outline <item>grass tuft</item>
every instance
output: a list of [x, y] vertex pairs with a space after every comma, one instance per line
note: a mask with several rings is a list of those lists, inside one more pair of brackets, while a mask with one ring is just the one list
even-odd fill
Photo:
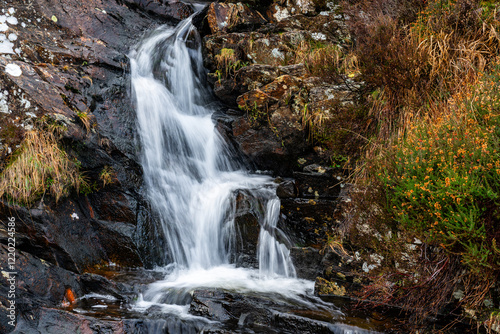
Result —
[[0, 197], [6, 197], [7, 199], [20, 204], [30, 204], [45, 194], [50, 193], [57, 201], [61, 198], [67, 196], [72, 189], [78, 190], [83, 181], [78, 170], [77, 164], [69, 158], [65, 152], [60, 149], [54, 136], [52, 133], [34, 131], [30, 131], [26, 133], [19, 149], [13, 157], [11, 162], [0, 175]]

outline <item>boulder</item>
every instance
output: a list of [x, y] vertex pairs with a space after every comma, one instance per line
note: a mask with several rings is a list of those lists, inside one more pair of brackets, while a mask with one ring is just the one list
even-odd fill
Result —
[[232, 136], [237, 144], [238, 149], [247, 156], [250, 161], [258, 168], [264, 170], [271, 170], [278, 174], [289, 174], [293, 164], [290, 160], [288, 153], [272, 130], [267, 127], [261, 127], [257, 129], [253, 128], [250, 122], [245, 117], [241, 117], [234, 121], [232, 128]]
[[257, 11], [250, 9], [248, 5], [240, 3], [220, 3], [214, 2], [210, 4], [207, 15], [208, 24], [213, 35], [220, 32], [241, 31], [246, 30], [251, 31], [263, 24], [266, 23], [266, 19]]
[[253, 268], [258, 268], [257, 250], [261, 227], [259, 223], [259, 219], [262, 219], [262, 204], [260, 199], [256, 198], [248, 191], [238, 191], [235, 195], [235, 201], [236, 201], [234, 222], [235, 226], [236, 237], [233, 254], [234, 262], [237, 266]]
[[[9, 248], [0, 243], [0, 261], [1, 265], [0, 286], [0, 305], [10, 305], [9, 291], [13, 283], [15, 287], [15, 305], [17, 313], [15, 332], [24, 332], [28, 333], [35, 332], [35, 328], [42, 329], [47, 333], [55, 333], [60, 332], [65, 333], [68, 328], [82, 329], [87, 322], [99, 322], [94, 319], [73, 315], [61, 309], [63, 308], [71, 309], [81, 302], [81, 297], [87, 294], [97, 293], [112, 296], [121, 302], [129, 302], [134, 291], [132, 287], [119, 283], [113, 282], [101, 276], [94, 274], [79, 275], [43, 260], [21, 250], [16, 250], [16, 261], [13, 267], [7, 267], [9, 255]], [[4, 307], [0, 307], [0, 332], [5, 333], [11, 332], [14, 328], [8, 324], [9, 318], [7, 318], [9, 311]], [[53, 316], [67, 318], [54, 321]], [[60, 310], [55, 310], [50, 308], [61, 308]]]
[[287, 181], [280, 182], [278, 186], [276, 191], [277, 195], [280, 199], [290, 198], [294, 198], [297, 197], [298, 191], [294, 181], [292, 180], [285, 180]]
[[193, 297], [192, 301], [190, 305], [190, 313], [205, 317], [212, 320], [219, 321], [225, 321], [233, 318], [227, 309], [230, 309], [229, 302], [228, 304], [229, 295], [219, 290], [214, 290], [195, 290], [193, 293]]
[[267, 14], [273, 21], [278, 22], [290, 17], [294, 15], [302, 14], [310, 16], [317, 14], [318, 11], [325, 8], [325, 5], [320, 5], [320, 1], [306, 0], [282, 0], [280, 1], [276, 1], [268, 8]]
[[318, 249], [316, 249], [309, 247], [292, 247], [290, 250], [290, 254], [296, 271], [297, 277], [302, 279], [315, 280], [317, 276], [322, 273], [322, 268], [321, 263], [323, 256]]
[[142, 9], [146, 11], [154, 14], [166, 19], [171, 19], [182, 20], [190, 16], [193, 12], [193, 8], [188, 4], [175, 0], [124, 0], [127, 4], [131, 5], [135, 5]]
[[[75, 272], [80, 273], [97, 265], [113, 262], [125, 266], [137, 267], [143, 265], [138, 250], [133, 241], [133, 232], [135, 228], [132, 221], [127, 223], [101, 221], [90, 218], [90, 212], [87, 207], [81, 208], [80, 203], [69, 200], [65, 200], [54, 209], [43, 205], [39, 208], [29, 210], [18, 207], [13, 216], [16, 222], [16, 230], [18, 241], [18, 249], [35, 254], [42, 259], [50, 263]], [[10, 216], [11, 207], [3, 205], [0, 211], [6, 217]]]

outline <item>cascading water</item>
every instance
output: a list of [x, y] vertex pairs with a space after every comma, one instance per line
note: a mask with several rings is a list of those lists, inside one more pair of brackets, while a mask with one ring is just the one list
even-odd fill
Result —
[[[137, 112], [138, 128], [142, 149], [144, 177], [152, 206], [157, 211], [169, 249], [165, 251], [167, 265], [164, 279], [151, 284], [131, 309], [142, 312], [153, 309], [181, 321], [162, 321], [175, 326], [188, 318], [196, 332], [202, 330], [209, 320], [192, 315], [189, 310], [195, 289], [218, 289], [251, 296], [257, 294], [280, 309], [284, 307], [302, 307], [308, 310], [322, 310], [330, 314], [340, 314], [332, 305], [310, 296], [314, 282], [297, 279], [287, 246], [288, 240], [277, 227], [281, 203], [276, 195], [276, 187], [270, 177], [249, 173], [234, 156], [216, 129], [212, 118], [214, 101], [204, 79], [205, 72], [202, 59], [200, 38], [189, 17], [175, 28], [163, 27], [153, 32], [130, 53], [132, 86]], [[233, 263], [241, 236], [235, 223], [238, 207], [236, 200], [242, 193], [250, 203], [260, 226], [257, 254], [259, 269], [239, 268]], [[344, 325], [325, 324], [335, 333], [359, 333], [346, 330]], [[154, 321], [149, 333], [164, 332], [162, 323]], [[244, 326], [246, 316], [242, 313], [237, 325]], [[265, 311], [270, 315], [280, 311]], [[185, 332], [177, 329], [168, 332]]]
[[[308, 334], [319, 331], [340, 334], [357, 334], [374, 332], [338, 322], [346, 320], [337, 307], [312, 295], [314, 282], [297, 278], [290, 256], [287, 237], [277, 227], [280, 210], [280, 202], [276, 195], [276, 187], [270, 177], [249, 173], [230, 150], [215, 127], [212, 117], [216, 105], [204, 80], [205, 70], [202, 62], [200, 38], [189, 17], [176, 27], [162, 27], [149, 34], [130, 54], [132, 89], [137, 111], [137, 120], [142, 150], [142, 160], [145, 180], [150, 202], [160, 218], [168, 248], [165, 252], [166, 267], [122, 273], [119, 269], [113, 279], [126, 283], [118, 289], [101, 288], [105, 295], [93, 293], [81, 297], [74, 312], [108, 320], [118, 320], [125, 333], [146, 333], [150, 334], [216, 332], [261, 333], [297, 333], [304, 329]], [[239, 234], [240, 227], [236, 221], [243, 211], [257, 218], [260, 229], [256, 250], [249, 252], [258, 258], [259, 269], [238, 267], [236, 263], [241, 249], [240, 242], [244, 235]]]
[[295, 277], [295, 271], [286, 246], [277, 242], [273, 235], [278, 219], [280, 204], [271, 181], [268, 177], [250, 174], [233, 159], [225, 143], [216, 129], [212, 117], [214, 110], [208, 107], [212, 101], [203, 79], [204, 72], [200, 47], [200, 38], [190, 19], [186, 19], [176, 29], [164, 28], [156, 31], [131, 53], [132, 85], [136, 103], [138, 123], [143, 152], [143, 168], [151, 202], [160, 215], [164, 232], [168, 242], [170, 260], [181, 269], [193, 270], [206, 269], [229, 264], [232, 247], [236, 241], [235, 237], [234, 217], [231, 213], [235, 191], [245, 190], [264, 203], [267, 209], [260, 222], [261, 228], [258, 253], [260, 274], [266, 277]]

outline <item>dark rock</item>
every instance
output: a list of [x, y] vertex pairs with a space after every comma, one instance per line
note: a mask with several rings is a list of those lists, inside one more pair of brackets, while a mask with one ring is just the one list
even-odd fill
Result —
[[130, 288], [121, 283], [114, 282], [102, 276], [95, 274], [90, 273], [86, 273], [80, 276], [80, 283], [84, 294], [96, 293], [104, 295], [110, 295], [118, 299], [124, 299], [126, 295], [131, 293]]
[[235, 330], [239, 328], [254, 330], [261, 332], [275, 333], [276, 329], [270, 327], [271, 319], [271, 307], [279, 305], [279, 301], [276, 305], [272, 299], [264, 297], [260, 298], [258, 297], [214, 289], [207, 289], [203, 290], [196, 290], [192, 292], [193, 298], [190, 307], [190, 313], [207, 317], [210, 319], [224, 321], [224, 329]]
[[[29, 211], [23, 208], [17, 208], [14, 216], [16, 220], [16, 230], [21, 241], [18, 245], [19, 249], [28, 252], [44, 249], [43, 253], [36, 255], [53, 264], [75, 272], [81, 272], [93, 266], [109, 262], [115, 262], [127, 266], [143, 266], [132, 238], [134, 227], [123, 223], [105, 223], [90, 218], [90, 213], [87, 209], [70, 200], [67, 200], [52, 209], [45, 207], [36, 212], [36, 216], [32, 216]], [[3, 206], [0, 211], [6, 217], [11, 215], [9, 207]]]
[[[94, 319], [72, 315], [62, 310], [52, 310], [47, 308], [62, 308], [68, 302], [66, 292], [69, 288], [75, 298], [79, 298], [86, 294], [93, 293], [100, 293], [114, 296], [120, 300], [130, 300], [131, 288], [120, 283], [114, 283], [101, 276], [93, 274], [86, 274], [81, 276], [39, 259], [28, 253], [17, 250], [15, 263], [13, 269], [7, 267], [9, 254], [8, 247], [0, 243], [1, 282], [0, 287], [0, 304], [5, 305], [10, 305], [9, 300], [14, 300], [9, 297], [10, 283], [15, 281], [15, 291], [16, 321], [17, 325], [15, 333], [30, 333], [43, 329], [45, 333], [66, 333], [65, 329], [72, 328], [83, 329], [86, 323], [100, 322]], [[0, 310], [0, 331], [5, 334], [14, 329], [6, 322], [8, 310], [2, 306]]]
[[326, 240], [326, 232], [330, 229], [326, 226], [333, 222], [333, 215], [337, 201], [296, 198], [298, 199], [282, 199], [281, 218], [277, 226], [288, 234], [293, 244], [305, 247], [321, 247]]
[[237, 266], [253, 268], [258, 268], [257, 250], [260, 231], [261, 228], [259, 222], [262, 217], [262, 210], [263, 210], [261, 202], [250, 193], [245, 191], [239, 191], [235, 196], [236, 203], [234, 223], [236, 230], [236, 238], [234, 248], [234, 262]]
[[[53, 307], [60, 306], [64, 299], [65, 291], [68, 287], [72, 289], [77, 296], [82, 296], [82, 290], [79, 283], [78, 276], [74, 273], [52, 265], [36, 258], [30, 254], [16, 249], [16, 261], [12, 268], [7, 267], [9, 250], [6, 245], [0, 244], [0, 260], [2, 273], [0, 280], [2, 283], [0, 286], [0, 301], [2, 305], [10, 305], [9, 300], [15, 300], [15, 307], [16, 308], [18, 320], [22, 314], [25, 317], [31, 316], [35, 310], [42, 305]], [[5, 323], [7, 311], [3, 306], [0, 310], [0, 331], [3, 333], [7, 332], [6, 329], [13, 329], [9, 325]], [[9, 298], [9, 290], [12, 282], [15, 282], [15, 298]], [[8, 279], [12, 280], [10, 283]]]
[[188, 4], [179, 1], [173, 0], [124, 0], [127, 4], [131, 5], [135, 5], [142, 9], [160, 16], [167, 19], [172, 19], [181, 20], [186, 18], [190, 16], [193, 12], [192, 7]]
[[36, 317], [30, 318], [21, 318], [15, 332], [18, 333], [88, 333], [124, 333], [123, 321], [117, 321], [101, 320], [61, 310], [46, 308], [42, 308], [37, 311]]
[[[20, 24], [8, 26], [19, 38], [14, 42], [15, 54], [8, 56], [0, 55], [0, 68], [12, 62], [21, 67], [22, 75], [15, 77], [0, 71], [0, 80], [9, 92], [9, 107], [11, 114], [1, 114], [0, 121], [7, 123], [12, 119], [18, 119], [14, 133], [0, 132], [0, 139], [12, 138], [0, 152], [5, 158], [8, 147], [18, 145], [25, 129], [31, 128], [37, 119], [46, 119], [66, 129], [62, 136], [61, 145], [71, 158], [78, 159], [92, 193], [88, 198], [72, 193], [73, 200], [64, 200], [56, 205], [47, 194], [40, 207], [28, 213], [25, 209], [4, 203], [1, 209], [3, 213], [19, 217], [19, 247], [26, 252], [32, 252], [49, 262], [78, 273], [94, 265], [116, 260], [123, 265], [142, 265], [141, 257], [151, 266], [165, 260], [147, 246], [134, 239], [155, 229], [155, 220], [144, 200], [136, 137], [135, 114], [129, 96], [128, 78], [123, 74], [128, 68], [128, 52], [144, 31], [171, 19], [175, 21], [192, 14], [191, 6], [178, 2], [143, 1], [107, 2], [99, 0], [84, 1], [64, 0], [63, 6], [57, 1], [34, 0], [27, 6], [17, 1], [7, 0], [6, 6], [12, 7]], [[95, 192], [103, 187], [99, 175], [105, 166], [114, 170], [113, 185], [107, 185], [105, 191]], [[86, 114], [91, 122], [84, 124], [77, 114]], [[80, 219], [69, 218], [74, 212]]]
[[290, 306], [289, 301], [277, 295], [258, 296], [246, 295], [214, 289], [193, 290], [193, 297], [190, 307], [190, 313], [206, 317], [223, 323], [223, 328], [205, 327], [209, 333], [225, 333], [229, 332], [280, 333], [343, 333], [349, 331], [353, 333], [370, 333], [360, 328], [334, 323], [340, 316], [340, 312], [324, 310], [319, 311], [305, 310], [298, 307], [287, 309], [286, 305]]
[[297, 197], [298, 193], [298, 190], [296, 186], [294, 181], [283, 181], [285, 182], [281, 182], [277, 188], [277, 196], [280, 198], [293, 198]]
[[258, 12], [251, 9], [247, 5], [240, 3], [235, 4], [229, 3], [218, 3], [214, 2], [210, 4], [207, 15], [208, 23], [213, 34], [220, 32], [236, 31], [237, 30], [252, 30], [266, 22], [265, 18]]
[[214, 82], [214, 93], [220, 100], [226, 104], [231, 107], [237, 107], [236, 100], [237, 96], [239, 95], [239, 91], [237, 86], [234, 80], [228, 79], [222, 79]]
[[273, 314], [273, 324], [280, 328], [286, 328], [289, 333], [319, 334], [340, 333], [366, 334], [375, 333], [371, 330], [366, 330], [358, 327], [336, 323], [331, 323], [327, 321], [314, 320], [310, 319], [287, 313], [275, 312]]
[[319, 168], [319, 172], [294, 172], [293, 175], [301, 197], [305, 198], [328, 199], [338, 199], [343, 184], [342, 181], [344, 180], [342, 174], [335, 176], [326, 172], [326, 169], [320, 166]]
[[208, 318], [212, 320], [221, 321], [225, 321], [231, 319], [232, 317], [229, 312], [225, 309], [230, 307], [227, 302], [229, 295], [219, 290], [195, 290], [193, 293], [193, 297], [192, 301], [190, 305], [190, 313], [194, 314]]
[[264, 127], [257, 129], [252, 128], [251, 124], [243, 117], [241, 117], [233, 123], [233, 137], [238, 146], [239, 150], [248, 157], [250, 161], [260, 169], [265, 170], [271, 170], [278, 174], [285, 175], [289, 174], [294, 165], [288, 153], [271, 129]]
[[322, 270], [321, 262], [323, 257], [318, 249], [316, 249], [309, 247], [292, 247], [290, 250], [290, 255], [293, 261], [294, 266], [297, 274], [297, 277], [305, 279], [314, 280], [317, 276], [321, 274]]

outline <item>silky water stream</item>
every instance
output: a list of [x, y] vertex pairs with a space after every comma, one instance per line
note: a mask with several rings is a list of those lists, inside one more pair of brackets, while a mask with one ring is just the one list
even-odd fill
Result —
[[[272, 178], [249, 173], [243, 164], [237, 160], [215, 127], [213, 100], [204, 76], [200, 37], [189, 17], [176, 27], [164, 26], [150, 33], [130, 54], [132, 91], [136, 107], [145, 181], [150, 202], [159, 217], [166, 242], [165, 259], [166, 267], [156, 270], [162, 277], [146, 286], [128, 310], [144, 316], [150, 323], [146, 333], [234, 332], [249, 333], [296, 333], [301, 332], [364, 333], [371, 331], [345, 324], [347, 317], [335, 306], [312, 296], [314, 282], [297, 278], [285, 237], [277, 229], [280, 204]], [[257, 248], [258, 268], [236, 267], [235, 260], [241, 236], [235, 223], [237, 194], [243, 193], [258, 207], [260, 231]], [[280, 242], [274, 237], [280, 234]]]

